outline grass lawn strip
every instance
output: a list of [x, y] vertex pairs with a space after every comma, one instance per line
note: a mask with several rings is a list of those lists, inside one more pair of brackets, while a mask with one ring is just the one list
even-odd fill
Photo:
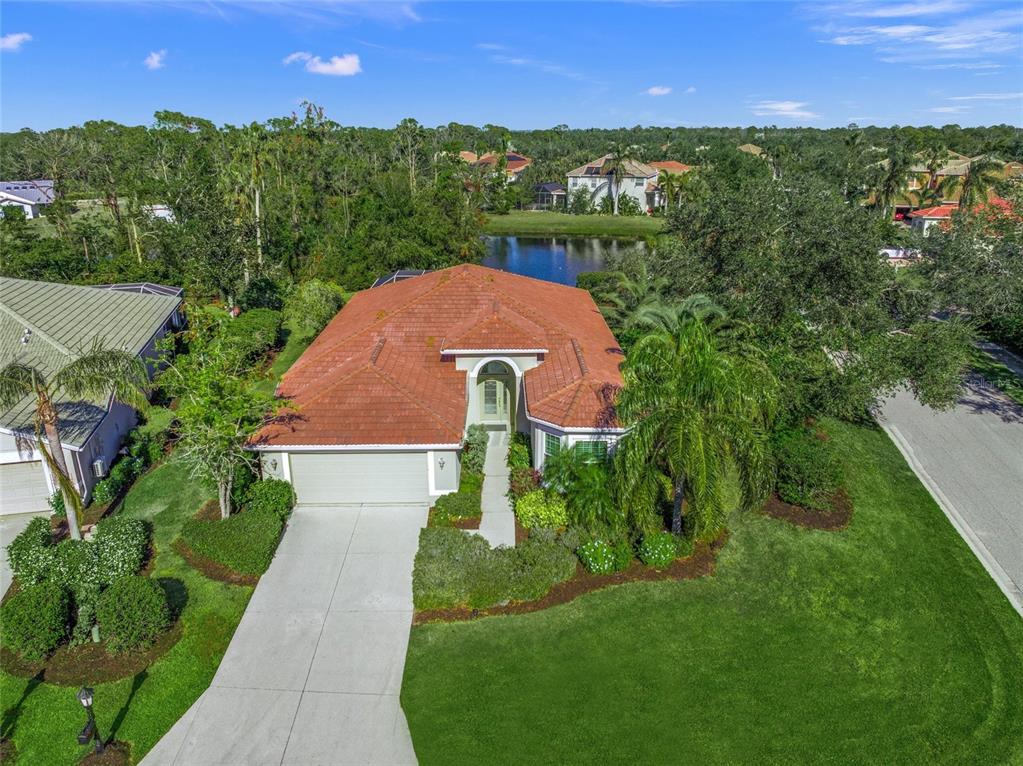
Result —
[[990, 383], [1019, 405], [1023, 406], [1023, 380], [1009, 368], [980, 349], [974, 349], [973, 369], [982, 376]]
[[643, 216], [574, 215], [565, 213], [545, 212], [513, 211], [505, 215], [491, 215], [486, 217], [483, 227], [485, 233], [491, 235], [518, 236], [570, 236], [632, 239], [656, 236], [663, 228], [663, 219]]
[[1023, 623], [882, 431], [827, 421], [825, 425], [843, 459], [848, 489], [856, 510], [848, 529], [838, 532], [810, 531], [754, 512], [736, 517], [713, 576], [688, 581], [641, 583], [601, 590], [557, 607], [529, 614], [416, 626], [410, 639], [402, 698], [420, 763], [852, 763], [934, 764], [1023, 763]]

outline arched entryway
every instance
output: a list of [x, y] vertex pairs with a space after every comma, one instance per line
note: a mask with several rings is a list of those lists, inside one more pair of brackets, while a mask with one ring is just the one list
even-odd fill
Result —
[[510, 426], [514, 422], [516, 377], [515, 372], [506, 362], [493, 360], [485, 363], [479, 370], [476, 377], [477, 393], [476, 399], [478, 408], [477, 421], [487, 424], [505, 424]]

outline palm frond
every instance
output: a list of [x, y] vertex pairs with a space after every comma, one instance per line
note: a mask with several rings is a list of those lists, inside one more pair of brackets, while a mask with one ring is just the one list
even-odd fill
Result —
[[41, 372], [31, 366], [15, 361], [7, 364], [0, 372], [0, 409], [6, 410], [15, 405], [27, 395], [32, 394], [37, 386], [46, 387], [46, 381]]
[[96, 343], [89, 351], [65, 366], [54, 377], [54, 383], [71, 397], [100, 399], [112, 394], [118, 401], [140, 410], [145, 410], [148, 404], [146, 393], [149, 387], [149, 379], [145, 365], [138, 357], [121, 350], [104, 348]]

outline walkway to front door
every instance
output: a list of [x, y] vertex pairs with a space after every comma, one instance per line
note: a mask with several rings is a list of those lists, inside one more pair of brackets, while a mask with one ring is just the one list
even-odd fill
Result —
[[487, 455], [485, 460], [481, 502], [482, 514], [479, 532], [492, 546], [505, 545], [511, 547], [515, 546], [515, 517], [508, 494], [509, 488], [509, 469], [507, 463], [509, 436], [506, 430], [490, 431]]
[[416, 764], [416, 759], [399, 696], [412, 614], [411, 577], [420, 528], [426, 524], [427, 507], [343, 506], [300, 506], [294, 511], [275, 559], [258, 585], [210, 687], [143, 760], [144, 766], [303, 764]]

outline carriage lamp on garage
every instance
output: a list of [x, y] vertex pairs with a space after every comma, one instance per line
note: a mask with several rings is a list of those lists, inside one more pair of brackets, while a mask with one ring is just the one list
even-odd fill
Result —
[[77, 693], [77, 699], [87, 711], [88, 719], [86, 724], [78, 735], [78, 744], [83, 745], [89, 744], [90, 740], [94, 740], [95, 744], [95, 752], [100, 755], [104, 750], [104, 745], [99, 733], [94, 714], [93, 707], [93, 689], [89, 687], [82, 687]]
[[443, 470], [445, 465], [445, 458], [441, 457], [438, 462], [439, 467], [442, 471]]

